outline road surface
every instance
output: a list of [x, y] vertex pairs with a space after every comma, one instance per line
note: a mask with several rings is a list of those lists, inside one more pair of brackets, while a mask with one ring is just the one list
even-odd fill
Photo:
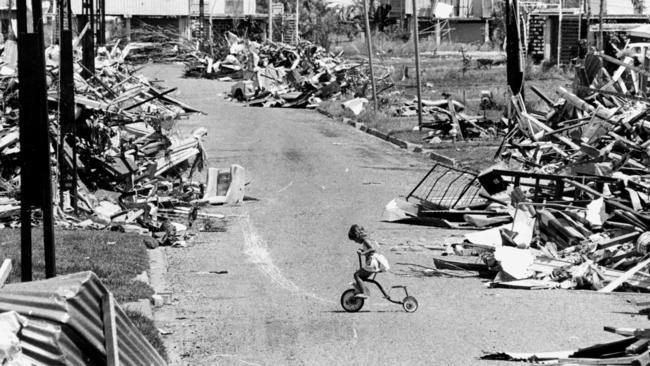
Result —
[[[625, 299], [644, 299], [640, 296], [574, 291], [523, 291], [486, 288], [479, 278], [447, 278], [422, 276], [403, 263], [431, 266], [431, 251], [424, 246], [440, 244], [461, 232], [379, 222], [385, 204], [394, 197], [407, 194], [432, 163], [310, 110], [250, 108], [224, 99], [230, 85], [222, 82], [181, 78], [182, 67], [175, 65], [152, 65], [145, 69], [147, 75], [164, 79], [166, 85], [179, 87], [175, 96], [208, 113], [204, 116], [195, 116], [178, 124], [179, 133], [188, 133], [199, 126], [209, 129], [205, 144], [209, 166], [225, 168], [236, 162], [247, 169], [247, 195], [259, 199], [234, 207], [214, 207], [209, 211], [229, 215], [230, 219], [226, 233], [201, 233], [187, 248], [165, 248], [169, 266], [166, 280], [173, 293], [173, 302], [156, 311], [157, 326], [171, 333], [164, 338], [175, 365], [497, 365], [501, 363], [477, 360], [486, 351], [549, 351], [569, 349], [618, 338], [602, 331], [603, 325], [649, 327], [647, 318], [629, 315], [637, 310]], [[352, 223], [365, 225], [391, 263], [393, 272], [378, 277], [387, 284], [405, 284], [421, 303], [418, 312], [408, 315], [399, 306], [385, 302], [375, 290], [361, 313], [343, 313], [338, 300], [357, 266], [356, 245], [347, 239], [347, 230]], [[227, 274], [210, 273], [228, 270]]]

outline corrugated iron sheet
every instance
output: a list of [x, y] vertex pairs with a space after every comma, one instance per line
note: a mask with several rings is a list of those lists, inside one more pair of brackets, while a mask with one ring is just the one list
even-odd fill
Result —
[[[0, 292], [0, 312], [15, 311], [33, 321], [25, 330], [25, 336], [20, 340], [24, 342], [24, 353], [38, 364], [49, 365], [73, 365], [106, 364], [106, 356], [101, 306], [103, 297], [109, 292], [93, 272], [81, 272], [46, 280], [7, 285]], [[120, 307], [116, 306], [116, 320], [120, 363], [125, 365], [146, 366], [167, 364], [131, 322]]]
[[[105, 2], [106, 9], [105, 10], [107, 15], [127, 15], [162, 16], [188, 16], [190, 9], [189, 0], [111, 0]], [[81, 14], [81, 0], [71, 0], [72, 11], [77, 14]]]
[[[198, 16], [198, 0], [111, 0], [106, 2], [106, 15], [154, 16], [169, 16], [173, 17], [193, 15], [191, 16]], [[212, 11], [212, 15], [217, 17], [224, 16], [234, 17], [248, 15], [254, 15], [256, 12], [256, 0], [205, 0], [204, 5], [204, 13], [207, 18]], [[81, 6], [82, 0], [71, 0], [72, 11], [77, 14], [81, 14]]]

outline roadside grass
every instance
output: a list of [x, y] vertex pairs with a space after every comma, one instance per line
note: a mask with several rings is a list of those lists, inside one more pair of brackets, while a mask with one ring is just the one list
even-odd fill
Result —
[[[414, 55], [414, 45], [412, 40], [403, 40], [377, 33], [371, 36], [372, 41], [373, 51], [381, 55], [388, 55], [400, 57]], [[502, 51], [490, 44], [480, 43], [466, 43], [444, 42], [437, 46], [434, 38], [425, 38], [420, 39], [419, 46], [420, 53], [449, 52], [455, 52], [462, 49], [466, 52], [479, 51], [492, 51], [501, 53]], [[357, 55], [366, 53], [366, 45], [364, 37], [357, 37], [351, 41], [335, 42], [333, 49], [336, 51], [343, 50], [345, 55]]]
[[[150, 297], [154, 292], [149, 285], [139, 281], [133, 280], [135, 276], [149, 269], [149, 262], [147, 253], [141, 237], [137, 235], [105, 231], [57, 231], [55, 232], [56, 250], [56, 269], [58, 275], [68, 274], [83, 271], [93, 271], [114, 295], [118, 302], [127, 302]], [[11, 258], [14, 265], [8, 282], [19, 282], [21, 270], [20, 261], [20, 229], [2, 229], [0, 241], [0, 259]], [[32, 231], [33, 241], [33, 275], [35, 280], [43, 279], [45, 266], [41, 230], [35, 229]]]
[[136, 311], [126, 310], [125, 313], [133, 323], [135, 327], [139, 329], [152, 346], [157, 350], [159, 354], [165, 361], [169, 361], [167, 351], [158, 329], [155, 325], [153, 321], [141, 313]]
[[[426, 132], [412, 131], [417, 125], [417, 117], [394, 117], [390, 108], [416, 99], [416, 90], [415, 71], [412, 59], [387, 58], [379, 61], [382, 65], [393, 67], [392, 79], [395, 83], [395, 87], [379, 95], [379, 111], [373, 111], [371, 101], [366, 109], [356, 117], [341, 107], [341, 102], [351, 98], [351, 95], [341, 101], [325, 101], [318, 107], [335, 118], [350, 118], [363, 123], [367, 126], [409, 142], [422, 145], [426, 148], [455, 159], [459, 165], [470, 169], [481, 170], [493, 164], [493, 156], [501, 140], [479, 142], [475, 141], [460, 141], [453, 147], [449, 139], [444, 139], [442, 143], [433, 145], [426, 144], [422, 139]], [[443, 93], [449, 94], [451, 98], [463, 102], [466, 106], [464, 113], [471, 116], [483, 116], [495, 121], [507, 116], [507, 108], [510, 96], [505, 65], [495, 66], [486, 70], [469, 69], [463, 72], [461, 59], [452, 57], [425, 57], [422, 63], [422, 99], [438, 100], [443, 98]], [[544, 114], [550, 110], [543, 100], [530, 90], [529, 86], [534, 86], [553, 101], [559, 98], [556, 92], [559, 86], [571, 87], [572, 71], [528, 63], [526, 67], [525, 96], [528, 110]], [[495, 106], [487, 110], [481, 110], [481, 91], [491, 91]], [[431, 118], [425, 115], [424, 120]], [[405, 78], [406, 71], [409, 77]]]
[[[113, 294], [119, 303], [148, 299], [153, 295], [154, 291], [148, 284], [133, 279], [139, 274], [149, 269], [149, 259], [141, 235], [104, 231], [69, 231], [55, 230], [57, 276], [84, 271], [93, 271]], [[0, 259], [12, 259], [13, 267], [7, 282], [19, 282], [21, 270], [20, 239], [20, 229], [2, 229], [0, 236]], [[127, 315], [164, 359], [167, 360], [167, 353], [157, 329], [152, 321], [139, 312], [126, 310]], [[45, 266], [42, 230], [32, 229], [33, 280], [44, 279]]]

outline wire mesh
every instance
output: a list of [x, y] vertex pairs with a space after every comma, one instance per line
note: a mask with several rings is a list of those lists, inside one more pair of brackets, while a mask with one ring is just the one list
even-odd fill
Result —
[[425, 176], [409, 195], [407, 196], [407, 200], [413, 199], [418, 200], [420, 205], [427, 208], [435, 210], [440, 210], [461, 209], [486, 203], [487, 201], [478, 194], [482, 188], [478, 180], [478, 176], [474, 173], [440, 164], [436, 164]]

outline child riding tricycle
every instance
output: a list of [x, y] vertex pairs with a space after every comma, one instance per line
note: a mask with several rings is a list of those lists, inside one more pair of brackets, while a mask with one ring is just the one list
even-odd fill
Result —
[[[393, 286], [387, 293], [378, 281], [375, 280], [377, 274], [389, 270], [388, 262], [384, 256], [378, 253], [376, 246], [367, 236], [363, 227], [357, 225], [353, 225], [348, 232], [348, 237], [353, 241], [361, 245], [363, 249], [357, 251], [359, 263], [359, 269], [354, 273], [355, 282], [350, 283], [352, 287], [344, 291], [341, 297], [341, 304], [344, 310], [348, 312], [358, 312], [363, 306], [366, 298], [368, 298], [370, 293], [368, 288], [363, 282], [372, 283], [376, 285], [388, 301], [402, 305], [406, 312], [415, 312], [418, 307], [418, 302], [413, 296], [409, 296], [406, 286], [401, 285]], [[406, 294], [403, 300], [395, 300], [390, 297], [390, 290], [402, 288]]]

